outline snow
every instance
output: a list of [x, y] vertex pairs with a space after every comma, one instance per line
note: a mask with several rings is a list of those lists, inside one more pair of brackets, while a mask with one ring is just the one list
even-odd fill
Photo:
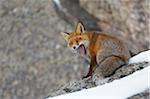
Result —
[[108, 83], [104, 85], [89, 89], [80, 91], [78, 92], [76, 92], [68, 94], [55, 97], [51, 98], [46, 98], [49, 99], [72, 99], [76, 98], [81, 99], [86, 99], [84, 98], [88, 99], [92, 98], [99, 99], [99, 98], [106, 99], [124, 99], [136, 94], [142, 92], [147, 89], [150, 88], [149, 82], [150, 84], [148, 77], [149, 79], [150, 74], [148, 73], [150, 70], [150, 66], [147, 67], [132, 74], [128, 76], [118, 80], [116, 80], [110, 83]]
[[142, 52], [137, 55], [133, 57], [129, 60], [129, 64], [143, 62], [150, 62], [150, 50]]
[[60, 5], [60, 0], [52, 0], [58, 5]]
[[56, 3], [54, 4], [58, 4], [57, 5], [61, 10], [62, 7], [60, 1], [61, 0], [52, 0]]
[[[50, 98], [46, 98], [49, 99], [82, 99], [92, 99], [90, 98], [98, 99], [102, 98], [103, 99], [124, 99], [134, 95], [142, 92], [147, 89], [150, 89], [150, 66], [148, 66], [141, 70], [137, 71], [130, 75], [125, 77], [118, 80], [114, 80], [113, 82], [104, 84], [104, 85], [89, 89], [83, 90], [78, 92], [70, 93], [65, 95], [61, 95], [56, 97]], [[143, 62], [150, 62], [150, 50], [143, 52], [133, 57], [129, 60], [129, 64]]]

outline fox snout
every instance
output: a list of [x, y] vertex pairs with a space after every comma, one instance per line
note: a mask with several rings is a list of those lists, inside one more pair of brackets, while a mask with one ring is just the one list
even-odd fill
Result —
[[74, 46], [73, 45], [73, 49], [76, 49], [78, 47]]
[[78, 44], [70, 46], [69, 46], [72, 51], [77, 51], [80, 45]]
[[77, 50], [79, 46], [80, 45], [74, 45], [70, 48], [73, 50]]

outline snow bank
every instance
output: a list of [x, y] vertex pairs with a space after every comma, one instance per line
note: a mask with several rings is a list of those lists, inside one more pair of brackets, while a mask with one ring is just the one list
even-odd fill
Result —
[[129, 60], [129, 64], [135, 63], [146, 62], [150, 62], [150, 50], [142, 52], [137, 55], [133, 57]]
[[46, 98], [49, 99], [75, 99], [73, 98], [82, 99], [89, 99], [93, 98], [98, 99], [100, 98], [105, 99], [122, 99], [127, 98], [138, 93], [142, 92], [147, 89], [150, 88], [149, 82], [150, 84], [148, 77], [149, 79], [150, 74], [147, 73], [150, 71], [150, 66], [149, 66], [132, 74], [128, 76], [118, 80], [116, 80], [110, 83], [108, 83], [104, 85], [89, 89], [80, 91], [79, 92], [69, 93], [71, 94], [62, 95], [52, 98]]
[[[72, 93], [51, 98], [46, 98], [49, 99], [82, 99], [92, 99], [90, 98], [98, 99], [102, 98], [103, 99], [124, 99], [134, 95], [142, 92], [147, 89], [150, 89], [150, 66], [148, 66], [141, 70], [137, 71], [130, 75], [118, 80], [114, 80], [113, 82], [105, 84], [104, 85], [89, 89], [84, 90], [77, 92]], [[129, 60], [129, 64], [143, 62], [150, 62], [150, 50], [143, 52], [133, 57]]]

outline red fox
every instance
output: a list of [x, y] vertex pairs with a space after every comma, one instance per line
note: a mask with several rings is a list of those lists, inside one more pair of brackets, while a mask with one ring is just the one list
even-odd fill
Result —
[[116, 37], [114, 37], [105, 33], [99, 32], [91, 32], [85, 31], [84, 25], [80, 23], [82, 22], [79, 22], [76, 27], [75, 31], [70, 33], [65, 32], [61, 33], [64, 38], [68, 43], [69, 48], [74, 52], [78, 53], [80, 55], [86, 59], [90, 64], [89, 70], [86, 76], [82, 77], [84, 78], [88, 78], [86, 77], [92, 76], [92, 74], [96, 68], [97, 67], [99, 67], [101, 69], [101, 73], [103, 77], [105, 77], [109, 76], [114, 73], [114, 71], [120, 67], [121, 66], [128, 63], [128, 60], [130, 57], [129, 51], [123, 42]]

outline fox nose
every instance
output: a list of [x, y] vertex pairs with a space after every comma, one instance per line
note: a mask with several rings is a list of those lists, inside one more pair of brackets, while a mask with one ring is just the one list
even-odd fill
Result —
[[73, 49], [76, 49], [76, 46], [73, 46]]

